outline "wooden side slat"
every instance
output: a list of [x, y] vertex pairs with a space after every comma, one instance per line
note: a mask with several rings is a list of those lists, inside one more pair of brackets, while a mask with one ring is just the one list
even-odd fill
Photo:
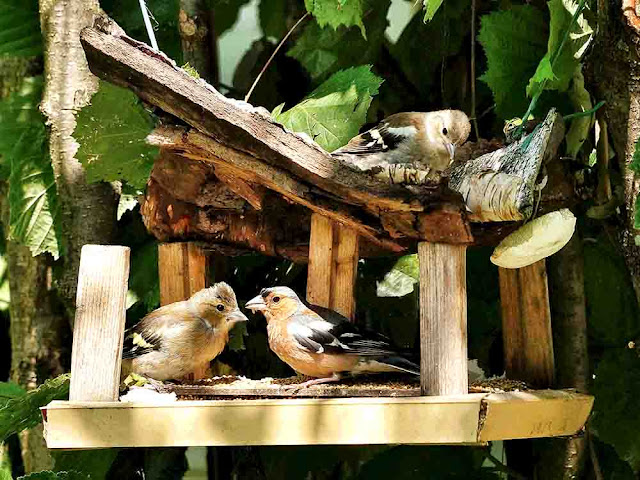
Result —
[[[173, 243], [163, 243], [158, 246], [158, 262], [161, 306], [190, 298], [193, 294], [206, 287], [207, 275], [207, 258], [203, 250], [192, 242], [177, 242]], [[206, 364], [198, 368], [193, 374], [193, 379], [205, 378], [210, 365]]]
[[466, 246], [422, 242], [417, 246], [420, 266], [420, 332], [421, 354], [421, 390], [424, 395], [446, 395], [463, 394], [468, 391], [467, 338]]
[[331, 299], [330, 305], [332, 309], [353, 320], [355, 315], [355, 285], [357, 273], [358, 259], [358, 234], [353, 229], [339, 225], [334, 230], [333, 267], [332, 276]]
[[324, 307], [330, 308], [331, 300], [331, 291], [333, 248], [334, 246], [333, 238], [334, 224], [330, 219], [322, 215], [314, 213], [311, 217], [311, 227], [309, 251], [309, 259], [307, 285], [307, 301], [313, 304]]
[[505, 365], [508, 378], [522, 380], [536, 387], [548, 387], [553, 384], [554, 374], [554, 359], [550, 309], [545, 261], [542, 260], [531, 265], [518, 269], [499, 268]]
[[70, 391], [70, 401], [116, 401], [118, 397], [122, 353], [123, 335], [126, 317], [126, 295], [128, 288], [129, 262], [130, 248], [118, 246], [86, 245], [82, 247], [79, 271], [73, 339]]

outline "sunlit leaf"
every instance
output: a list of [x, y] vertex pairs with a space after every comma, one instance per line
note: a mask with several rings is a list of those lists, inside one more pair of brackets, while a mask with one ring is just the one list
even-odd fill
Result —
[[444, 0], [424, 0], [425, 14], [424, 21], [431, 21], [435, 15], [442, 4]]
[[124, 180], [133, 187], [144, 188], [148, 179], [158, 149], [148, 145], [145, 140], [155, 124], [151, 114], [144, 109], [137, 97], [131, 92], [102, 81], [99, 90], [91, 100], [91, 105], [81, 110], [77, 117], [77, 125], [74, 135], [80, 146], [76, 156], [84, 166], [88, 182]]
[[360, 128], [366, 121], [366, 115], [373, 95], [377, 94], [382, 80], [371, 72], [371, 66], [361, 66], [338, 72], [332, 76], [315, 90], [305, 99], [297, 105], [284, 112], [277, 114], [274, 118], [292, 131], [306, 133], [327, 151], [332, 151], [344, 145], [352, 138], [357, 135]]
[[366, 39], [366, 32], [365, 27], [362, 21], [363, 13], [363, 0], [305, 0], [305, 6], [308, 12], [312, 14], [321, 27], [327, 25], [335, 29], [340, 26], [358, 26], [362, 34]]
[[508, 119], [522, 115], [529, 103], [526, 97], [526, 87], [530, 78], [534, 75], [537, 66], [547, 49], [544, 36], [539, 33], [545, 31], [545, 21], [542, 12], [530, 5], [517, 5], [508, 10], [493, 12], [481, 17], [481, 26], [478, 36], [478, 40], [484, 48], [487, 59], [487, 71], [479, 78], [488, 85], [493, 93], [496, 106], [496, 112], [501, 119]]

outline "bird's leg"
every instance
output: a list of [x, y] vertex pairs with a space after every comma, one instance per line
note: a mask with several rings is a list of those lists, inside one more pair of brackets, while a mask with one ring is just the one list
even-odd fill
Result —
[[323, 384], [338, 381], [342, 379], [342, 375], [338, 373], [333, 373], [332, 377], [318, 378], [312, 379], [299, 384], [287, 385], [282, 386], [281, 388], [295, 390], [295, 391], [315, 385]]

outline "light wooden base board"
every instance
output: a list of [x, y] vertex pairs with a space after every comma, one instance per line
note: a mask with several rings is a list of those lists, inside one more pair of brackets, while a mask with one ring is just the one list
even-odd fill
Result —
[[276, 445], [419, 444], [479, 444], [499, 440], [573, 435], [582, 428], [591, 410], [594, 397], [567, 391], [540, 391], [405, 398], [266, 399], [181, 401], [167, 404], [153, 404], [105, 402], [82, 403], [54, 401], [42, 409], [45, 422], [45, 436], [49, 449], [80, 449], [122, 447]]

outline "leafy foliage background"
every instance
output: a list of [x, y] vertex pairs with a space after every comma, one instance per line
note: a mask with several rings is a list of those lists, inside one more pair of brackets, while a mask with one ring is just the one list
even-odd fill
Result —
[[[271, 65], [251, 98], [252, 104], [265, 106], [289, 129], [307, 134], [329, 151], [339, 147], [364, 128], [397, 111], [423, 111], [451, 107], [471, 112], [469, 85], [471, 0], [424, 0], [395, 41], [387, 35], [389, 11], [405, 0], [259, 0], [256, 10], [262, 37], [250, 44], [237, 66], [230, 84], [213, 85], [230, 97], [242, 98], [279, 41], [303, 15], [309, 14]], [[581, 63], [592, 41], [595, 25], [590, 5], [572, 0], [478, 2], [476, 109], [480, 133], [483, 138], [500, 137], [504, 120], [524, 115], [534, 98], [532, 114], [540, 118], [552, 105], [565, 115], [592, 101], [581, 80]], [[590, 426], [604, 479], [631, 479], [640, 472], [640, 421], [636, 410], [640, 393], [640, 357], [634, 343], [640, 336], [639, 307], [623, 260], [610, 238], [610, 223], [588, 217], [580, 210], [584, 251], [589, 340], [596, 405]], [[64, 255], [64, 234], [58, 224], [59, 204], [47, 148], [47, 128], [37, 108], [42, 94], [42, 47], [37, 2], [0, 0], [0, 63], [10, 57], [33, 57], [41, 71], [25, 72], [19, 88], [0, 102], [0, 181], [7, 190], [0, 254], [5, 255], [4, 238], [26, 244], [34, 254]], [[91, 105], [78, 113], [75, 137], [79, 146], [77, 157], [83, 164], [89, 181], [117, 182], [123, 194], [117, 214], [120, 243], [132, 248], [128, 324], [132, 324], [159, 305], [156, 243], [142, 225], [136, 198], [144, 189], [156, 152], [143, 141], [158, 119], [129, 92], [103, 82]], [[441, 478], [505, 478], [487, 458], [488, 449], [462, 447], [372, 446], [368, 447], [281, 447], [217, 450], [229, 470], [240, 478], [290, 479]], [[357, 320], [392, 337], [398, 344], [418, 350], [417, 260], [414, 254], [399, 258], [366, 259], [359, 264], [357, 290]], [[499, 291], [496, 268], [489, 263], [490, 248], [475, 248], [468, 251], [469, 354], [488, 376], [503, 374]], [[55, 470], [29, 475], [29, 479], [119, 478], [120, 472], [143, 469], [149, 478], [181, 478], [185, 468], [183, 450], [113, 450], [102, 452], [69, 452], [55, 456]], [[241, 304], [266, 285], [282, 284], [304, 292], [307, 267], [278, 259], [249, 255], [229, 259], [222, 272], [211, 272], [233, 284]], [[40, 422], [38, 407], [67, 394], [68, 380], [62, 376], [28, 393], [15, 384], [0, 383], [0, 439], [11, 441], [10, 435]], [[220, 358], [221, 363], [250, 377], [291, 375], [292, 371], [267, 349], [264, 321], [256, 315], [243, 332], [236, 332], [230, 348]], [[161, 49], [179, 64], [183, 63], [178, 24], [179, 0], [147, 0]], [[594, 174], [592, 121], [582, 121], [565, 146], [573, 169], [580, 169], [588, 178]], [[240, 27], [249, 0], [206, 0], [206, 6], [214, 11], [214, 28], [218, 39]], [[139, 12], [128, 0], [103, 0], [100, 6], [134, 38], [148, 41]], [[0, 339], [7, 340], [7, 275], [4, 258], [0, 263]], [[18, 469], [0, 462], [0, 480], [9, 479]], [[640, 152], [631, 167], [640, 173]]]

